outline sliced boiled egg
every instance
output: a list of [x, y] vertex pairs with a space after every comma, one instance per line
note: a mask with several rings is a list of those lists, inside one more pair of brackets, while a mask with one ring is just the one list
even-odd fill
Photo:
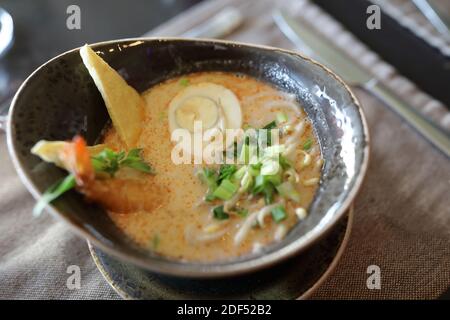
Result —
[[[240, 103], [235, 94], [230, 90], [223, 86], [216, 84], [206, 82], [190, 85], [178, 93], [171, 101], [169, 105], [169, 128], [171, 132], [177, 129], [184, 129], [188, 131], [192, 134], [194, 133], [194, 125], [197, 120], [201, 122], [203, 132], [210, 130], [220, 130], [225, 137], [225, 129], [239, 129], [242, 125], [242, 113]], [[223, 147], [227, 147], [224, 143]]]
[[188, 129], [190, 132], [194, 132], [194, 121], [202, 121], [202, 126], [206, 129], [210, 128], [215, 125], [219, 117], [219, 112], [218, 107], [215, 101], [207, 97], [197, 96], [193, 96], [187, 98], [175, 111], [175, 118], [178, 126], [182, 128]]

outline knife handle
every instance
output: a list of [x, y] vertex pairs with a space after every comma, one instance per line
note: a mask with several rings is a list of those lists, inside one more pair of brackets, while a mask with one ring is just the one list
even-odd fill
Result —
[[377, 97], [404, 119], [417, 131], [437, 148], [443, 152], [450, 159], [450, 134], [439, 128], [417, 112], [414, 108], [401, 99], [389, 89], [379, 82], [372, 80], [363, 85], [363, 88], [373, 95]]

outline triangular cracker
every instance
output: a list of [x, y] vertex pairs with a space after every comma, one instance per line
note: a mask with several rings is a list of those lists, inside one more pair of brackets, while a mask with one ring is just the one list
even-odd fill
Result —
[[134, 147], [140, 134], [142, 126], [144, 102], [142, 98], [136, 90], [127, 84], [125, 80], [86, 44], [80, 50], [80, 54], [84, 63], [101, 94], [105, 102], [109, 114], [112, 120], [114, 126], [122, 140], [124, 141], [128, 148]]

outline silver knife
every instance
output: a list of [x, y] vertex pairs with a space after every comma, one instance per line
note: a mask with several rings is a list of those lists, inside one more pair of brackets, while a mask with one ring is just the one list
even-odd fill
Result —
[[442, 11], [432, 0], [412, 0], [416, 6], [428, 20], [446, 39], [450, 39], [450, 18], [446, 15]]
[[315, 55], [314, 57], [320, 62], [328, 66], [344, 79], [343, 80], [351, 85], [361, 87], [381, 100], [392, 109], [406, 121], [417, 131], [448, 157], [450, 158], [450, 135], [439, 128], [417, 112], [410, 106], [389, 89], [379, 82], [366, 70], [351, 60], [348, 56], [317, 32], [312, 30], [304, 23], [297, 19], [292, 18], [288, 13], [277, 9], [274, 13], [274, 20], [284, 34], [296, 45], [301, 48], [307, 46]]

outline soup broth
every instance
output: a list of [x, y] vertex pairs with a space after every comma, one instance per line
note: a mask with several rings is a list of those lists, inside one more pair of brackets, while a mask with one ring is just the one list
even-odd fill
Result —
[[[258, 251], [264, 246], [274, 241], [281, 240], [290, 229], [303, 218], [317, 188], [322, 166], [320, 149], [311, 125], [300, 105], [289, 95], [251, 77], [231, 73], [213, 72], [191, 74], [166, 81], [151, 88], [143, 94], [146, 103], [143, 129], [137, 144], [143, 151], [142, 155], [154, 168], [156, 175], [137, 177], [159, 187], [151, 195], [141, 194], [142, 198], [150, 197], [155, 204], [152, 209], [128, 213], [107, 212], [111, 219], [127, 236], [140, 245], [170, 258], [192, 261], [214, 261], [227, 259]], [[270, 218], [271, 210], [258, 219], [256, 214], [267, 205], [263, 197], [250, 195], [238, 200], [237, 205], [246, 208], [246, 215], [230, 214], [227, 219], [219, 220], [214, 217], [213, 210], [215, 202], [204, 201], [208, 188], [196, 174], [201, 166], [193, 164], [174, 164], [171, 155], [174, 144], [171, 140], [169, 125], [169, 105], [176, 95], [187, 87], [202, 83], [210, 83], [222, 86], [232, 91], [238, 99], [242, 112], [242, 122], [246, 127], [261, 128], [273, 121], [281, 112], [290, 120], [283, 128], [286, 136], [281, 138], [281, 144], [288, 139], [294, 149], [291, 153], [292, 165], [298, 174], [292, 178], [297, 192], [300, 196], [299, 201], [284, 200], [286, 217], [278, 223]], [[118, 150], [126, 148], [113, 127], [105, 134], [104, 143], [110, 147]], [[275, 196], [274, 202], [281, 201], [279, 196]], [[217, 164], [210, 167], [217, 168]]]

